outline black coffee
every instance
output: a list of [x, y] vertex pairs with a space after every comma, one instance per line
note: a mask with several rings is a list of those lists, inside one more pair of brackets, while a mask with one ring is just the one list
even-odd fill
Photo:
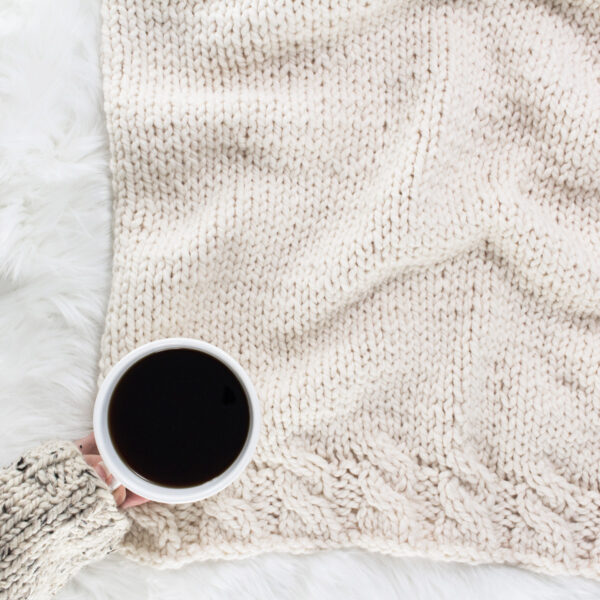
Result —
[[151, 354], [143, 358], [123, 374], [112, 395], [108, 411], [108, 426], [113, 445], [124, 462], [141, 477], [159, 485], [180, 488], [198, 485], [210, 480], [222, 473], [233, 463], [245, 444], [249, 431], [250, 412], [243, 387], [229, 368], [211, 356], [202, 352], [188, 349], [170, 349]]

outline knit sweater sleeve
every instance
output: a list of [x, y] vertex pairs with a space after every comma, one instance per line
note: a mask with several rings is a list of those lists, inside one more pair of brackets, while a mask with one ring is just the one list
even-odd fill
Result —
[[116, 506], [112, 495], [105, 484], [87, 464], [74, 444], [70, 442], [49, 442], [25, 454], [10, 466], [0, 470], [0, 600], [22, 600], [30, 598], [42, 599], [50, 597], [82, 566], [107, 554], [120, 542], [128, 527], [128, 519]]

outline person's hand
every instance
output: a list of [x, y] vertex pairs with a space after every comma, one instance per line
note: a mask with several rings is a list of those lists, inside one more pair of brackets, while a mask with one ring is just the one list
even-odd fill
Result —
[[[90, 433], [89, 435], [75, 442], [75, 443], [82, 453], [83, 457], [87, 464], [91, 466], [105, 483], [110, 486], [113, 478], [106, 468], [102, 460], [95, 442], [94, 434]], [[121, 508], [125, 508], [142, 504], [148, 502], [148, 500], [126, 489], [121, 485], [114, 490], [113, 493], [117, 506]]]

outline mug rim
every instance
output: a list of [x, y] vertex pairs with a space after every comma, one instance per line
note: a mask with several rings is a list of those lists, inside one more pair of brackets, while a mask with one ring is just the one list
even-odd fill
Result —
[[[113, 477], [131, 491], [149, 500], [171, 504], [187, 503], [204, 499], [221, 491], [239, 477], [252, 458], [257, 444], [260, 428], [260, 406], [256, 392], [249, 376], [237, 361], [222, 349], [207, 342], [191, 338], [177, 337], [156, 340], [139, 346], [120, 359], [110, 370], [99, 388], [94, 405], [93, 426], [96, 442], [99, 452], [108, 470]], [[146, 356], [168, 349], [189, 349], [201, 351], [217, 359], [231, 370], [243, 387], [248, 404], [250, 416], [248, 433], [244, 446], [232, 464], [222, 473], [207, 482], [194, 486], [182, 488], [173, 488], [162, 486], [147, 480], [136, 473], [121, 459], [113, 445], [108, 428], [108, 409], [113, 392], [117, 384], [130, 367]]]

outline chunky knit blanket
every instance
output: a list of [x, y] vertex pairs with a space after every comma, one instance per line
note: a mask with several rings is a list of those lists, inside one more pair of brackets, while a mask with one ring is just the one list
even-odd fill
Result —
[[105, 97], [115, 190], [114, 275], [102, 347], [101, 374], [127, 352], [152, 339], [182, 335], [206, 340], [227, 350], [249, 371], [264, 409], [262, 434], [254, 460], [238, 482], [213, 498], [187, 506], [146, 505], [131, 510], [132, 526], [122, 546], [128, 557], [167, 567], [195, 559], [244, 556], [260, 552], [356, 547], [398, 555], [412, 554], [474, 562], [510, 562], [549, 572], [600, 575], [600, 3], [582, 0], [332, 1], [326, 0], [105, 0], [103, 47]]

